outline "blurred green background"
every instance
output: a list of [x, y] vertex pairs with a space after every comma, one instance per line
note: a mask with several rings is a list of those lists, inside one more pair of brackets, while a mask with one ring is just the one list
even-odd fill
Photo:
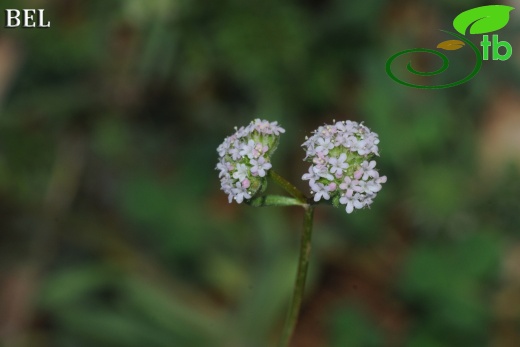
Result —
[[[334, 119], [362, 121], [381, 136], [379, 170], [389, 179], [371, 208], [347, 215], [343, 209], [321, 206], [316, 212], [311, 269], [303, 308], [293, 341], [293, 347], [372, 347], [520, 346], [520, 173], [520, 53], [520, 16], [513, 10], [510, 24], [498, 34], [513, 45], [513, 57], [505, 62], [486, 61], [477, 77], [463, 85], [445, 90], [422, 90], [403, 87], [386, 76], [385, 61], [395, 52], [414, 47], [433, 48], [448, 37], [438, 29], [452, 30], [452, 20], [461, 11], [490, 3], [478, 1], [370, 0], [351, 2], [336, 0], [245, 1], [159, 0], [25, 0], [22, 8], [43, 8], [51, 29], [0, 29], [0, 345], [8, 347], [257, 347], [274, 346], [281, 330], [294, 278], [302, 215], [301, 208], [257, 208], [229, 203], [219, 187], [216, 146], [237, 127], [257, 117], [278, 121], [287, 130], [273, 159], [275, 169], [308, 193], [308, 185], [299, 178], [308, 170], [300, 144], [313, 129]], [[470, 59], [451, 59], [454, 72], [474, 64]], [[22, 7], [21, 1], [3, 0], [1, 9]], [[428, 70], [436, 69], [438, 61], [428, 58], [421, 62]]]

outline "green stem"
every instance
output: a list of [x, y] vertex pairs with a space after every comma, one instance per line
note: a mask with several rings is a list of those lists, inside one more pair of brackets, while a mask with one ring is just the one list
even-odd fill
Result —
[[306, 205], [299, 200], [294, 198], [284, 196], [272, 195], [263, 196], [257, 197], [252, 199], [247, 202], [250, 206], [256, 207], [275, 206], [304, 206]]
[[297, 199], [303, 204], [307, 204], [307, 197], [299, 190], [292, 184], [273, 170], [272, 169], [268, 171], [268, 176], [292, 196]]
[[305, 205], [304, 226], [301, 238], [299, 261], [298, 266], [296, 280], [291, 304], [286, 318], [285, 325], [279, 345], [279, 347], [287, 347], [289, 344], [297, 322], [303, 297], [308, 267], [311, 248], [311, 243], [313, 220], [313, 212], [314, 207], [311, 205]]

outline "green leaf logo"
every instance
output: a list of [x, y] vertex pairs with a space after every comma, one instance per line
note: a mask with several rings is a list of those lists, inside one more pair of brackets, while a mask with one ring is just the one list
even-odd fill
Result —
[[440, 48], [446, 50], [457, 50], [465, 46], [465, 43], [463, 41], [457, 40], [449, 40], [441, 42], [437, 46], [437, 48]]
[[514, 9], [514, 7], [502, 5], [489, 5], [475, 8], [462, 12], [454, 19], [453, 24], [455, 30], [464, 35], [466, 34], [466, 30], [469, 26], [470, 28], [469, 34], [483, 34], [492, 32], [500, 29], [506, 26], [510, 18], [509, 15], [510, 11]]

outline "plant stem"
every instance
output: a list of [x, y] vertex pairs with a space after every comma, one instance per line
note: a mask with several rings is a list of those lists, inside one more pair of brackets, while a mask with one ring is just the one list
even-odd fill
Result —
[[311, 243], [314, 206], [310, 205], [305, 205], [304, 224], [303, 232], [301, 237], [300, 252], [296, 280], [291, 304], [287, 316], [279, 345], [279, 347], [287, 347], [290, 341], [297, 322], [303, 297], [307, 273], [311, 248]]
[[303, 204], [307, 204], [307, 197], [299, 190], [292, 184], [273, 170], [272, 169], [268, 171], [268, 176], [286, 191], [292, 196], [297, 199]]
[[284, 327], [280, 341], [279, 347], [287, 347], [291, 339], [297, 322], [303, 297], [308, 267], [311, 248], [311, 243], [314, 207], [312, 203], [305, 195], [292, 184], [273, 170], [271, 169], [268, 174], [270, 178], [292, 196], [296, 199], [305, 210], [304, 216], [303, 231], [301, 238], [299, 259], [295, 283], [292, 300], [288, 311]]

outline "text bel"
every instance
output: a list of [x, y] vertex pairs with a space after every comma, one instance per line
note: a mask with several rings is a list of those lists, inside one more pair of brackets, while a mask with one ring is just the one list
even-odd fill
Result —
[[15, 9], [5, 9], [6, 17], [5, 28], [14, 28], [18, 27], [27, 28], [50, 28], [50, 21], [45, 21], [44, 16], [44, 9], [25, 9], [21, 10]]

